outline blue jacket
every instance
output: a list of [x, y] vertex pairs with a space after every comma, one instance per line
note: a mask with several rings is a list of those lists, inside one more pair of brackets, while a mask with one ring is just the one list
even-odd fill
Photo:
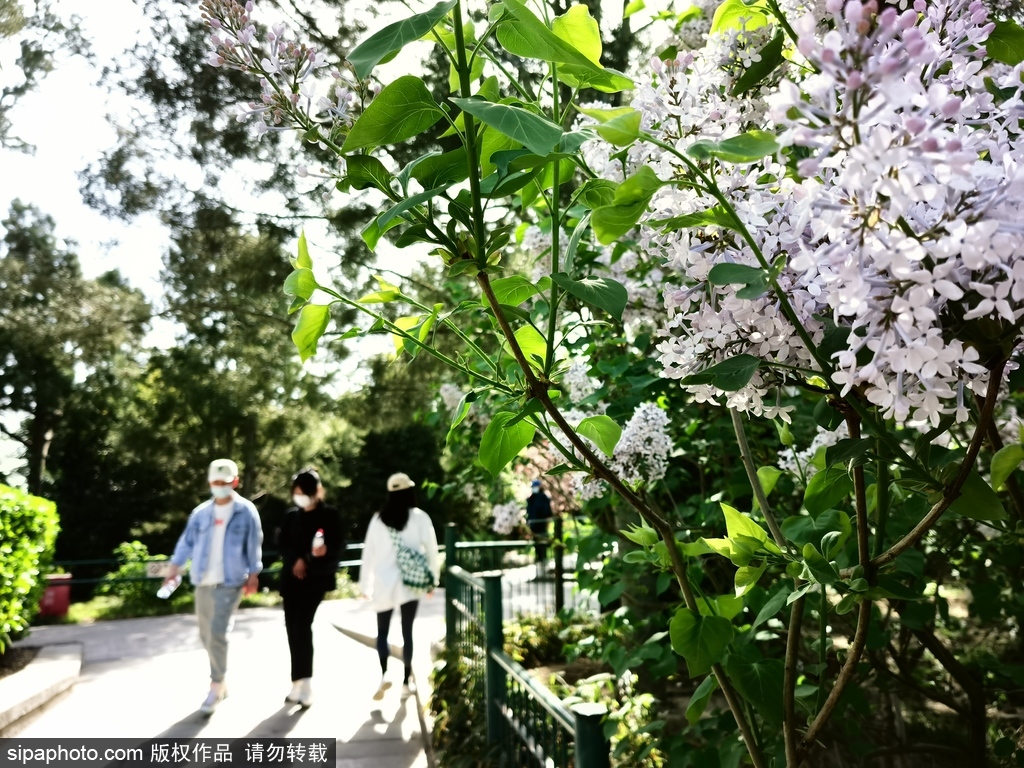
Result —
[[[262, 569], [262, 546], [263, 534], [259, 515], [252, 502], [235, 493], [233, 497], [234, 509], [225, 531], [224, 554], [224, 586], [236, 587], [243, 586], [250, 574], [259, 573]], [[184, 531], [177, 543], [170, 561], [180, 568], [191, 558], [190, 579], [195, 586], [201, 583], [207, 566], [214, 516], [214, 501], [211, 499], [195, 508], [191, 513]]]

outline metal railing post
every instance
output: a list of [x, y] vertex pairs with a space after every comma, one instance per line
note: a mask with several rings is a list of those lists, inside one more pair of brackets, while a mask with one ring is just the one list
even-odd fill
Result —
[[575, 721], [575, 768], [610, 768], [610, 741], [604, 736], [603, 719], [607, 713], [607, 708], [604, 704], [592, 703], [581, 703], [572, 708]]
[[445, 591], [446, 649], [454, 648], [457, 641], [457, 627], [458, 619], [454, 601], [455, 597], [459, 590], [456, 580], [451, 574], [451, 567], [457, 565], [457, 551], [456, 546], [458, 538], [457, 529], [454, 523], [449, 523], [445, 530]]
[[555, 612], [559, 614], [564, 608], [564, 565], [563, 558], [564, 552], [563, 529], [563, 521], [561, 515], [554, 515], [554, 537], [553, 542], [554, 566]]
[[503, 729], [501, 712], [506, 694], [506, 674], [504, 669], [493, 657], [494, 652], [503, 650], [504, 643], [503, 628], [502, 578], [500, 573], [481, 575], [485, 584], [484, 610], [485, 645], [487, 654], [485, 670], [485, 689], [487, 700], [486, 716], [487, 736], [488, 743], [495, 744], [501, 741]]

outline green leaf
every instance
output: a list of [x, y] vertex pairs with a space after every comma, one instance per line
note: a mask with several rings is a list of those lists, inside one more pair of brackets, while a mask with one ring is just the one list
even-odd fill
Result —
[[673, 650], [684, 658], [691, 678], [707, 673], [713, 665], [723, 658], [734, 635], [733, 625], [728, 620], [717, 616], [703, 617], [686, 608], [680, 608], [670, 622], [670, 637]]
[[762, 48], [759, 53], [760, 59], [752, 63], [737, 80], [730, 95], [737, 97], [760, 84], [784, 61], [783, 50], [785, 39], [784, 33], [780, 31], [766, 44]]
[[403, 223], [402, 219], [392, 218], [385, 227], [381, 225], [379, 219], [372, 220], [361, 232], [361, 236], [370, 251], [374, 251], [381, 237], [389, 230]]
[[720, 503], [726, 523], [728, 539], [735, 540], [742, 535], [764, 543], [768, 541], [768, 533], [749, 517], [727, 504]]
[[430, 155], [417, 164], [411, 173], [411, 177], [417, 180], [424, 189], [442, 187], [460, 182], [469, 176], [466, 148], [459, 148], [439, 155]]
[[686, 153], [699, 160], [704, 160], [714, 157], [728, 163], [742, 164], [755, 162], [778, 151], [780, 148], [774, 134], [759, 130], [753, 130], [743, 134], [717, 142], [709, 140], [698, 140], [687, 148]]
[[800, 546], [810, 543], [820, 542], [825, 535], [830, 532], [840, 532], [840, 545], [848, 539], [852, 532], [850, 517], [842, 510], [830, 509], [815, 517], [805, 515], [788, 517], [783, 521], [781, 528], [783, 535], [789, 540]]
[[713, 266], [707, 275], [707, 280], [710, 284], [718, 286], [737, 284], [746, 285], [759, 281], [763, 282], [766, 276], [763, 270], [758, 267], [753, 267], [739, 264], [727, 263], [720, 263]]
[[593, 63], [599, 66], [602, 52], [602, 42], [600, 30], [598, 23], [591, 15], [586, 5], [580, 3], [570, 7], [566, 13], [553, 19], [552, 24], [552, 32], [582, 54]]
[[778, 659], [764, 659], [752, 661], [733, 653], [726, 660], [723, 666], [728, 676], [740, 693], [753, 707], [769, 726], [776, 728], [781, 725], [783, 717], [783, 704], [782, 695], [785, 671], [783, 662]]
[[606, 245], [613, 242], [630, 231], [646, 211], [650, 200], [658, 189], [664, 184], [649, 166], [645, 165], [636, 173], [624, 181], [616, 188], [612, 204], [593, 209], [592, 226], [599, 242]]
[[825, 460], [827, 468], [838, 465], [849, 470], [852, 461], [852, 466], [859, 466], [865, 463], [870, 457], [875, 441], [871, 438], [844, 438], [826, 449]]
[[741, 597], [745, 595], [756, 586], [767, 567], [767, 563], [762, 563], [762, 565], [757, 567], [751, 566], [743, 566], [737, 569], [734, 579], [734, 587], [736, 596]]
[[[771, 494], [778, 480], [784, 473], [780, 470], [771, 466], [764, 466], [757, 469], [757, 476], [766, 499]], [[755, 493], [753, 504], [753, 511], [756, 511], [759, 507]]]
[[725, 31], [744, 29], [748, 31], [769, 25], [768, 7], [763, 1], [755, 2], [747, 2], [743, 0], [726, 0], [717, 7], [713, 17], [710, 31], [712, 34]]
[[615, 189], [619, 187], [616, 182], [601, 178], [595, 178], [584, 182], [577, 194], [577, 202], [586, 208], [593, 209], [611, 205], [615, 198]]
[[377, 158], [370, 155], [353, 154], [345, 157], [346, 178], [354, 189], [361, 190], [371, 187], [375, 188], [387, 194], [391, 194], [391, 183], [394, 177]]
[[709, 605], [707, 600], [702, 599], [698, 601], [698, 612], [703, 616], [713, 616], [717, 615], [730, 621], [743, 610], [743, 601], [741, 597], [732, 595], [721, 595], [710, 600], [713, 606], [713, 610]]
[[588, 276], [575, 281], [562, 271], [551, 275], [551, 279], [561, 288], [572, 295], [587, 303], [606, 311], [620, 321], [628, 299], [627, 289], [620, 283], [610, 278]]
[[810, 480], [804, 494], [804, 506], [812, 516], [816, 517], [827, 510], [836, 506], [849, 496], [853, 489], [853, 482], [845, 468], [833, 467], [817, 472]]
[[501, 132], [486, 125], [481, 134], [480, 144], [481, 176], [486, 177], [493, 173], [497, 167], [493, 159], [506, 152], [518, 150], [521, 146], [520, 142], [507, 136]]
[[755, 630], [760, 625], [777, 615], [778, 613], [787, 603], [790, 592], [789, 587], [783, 587], [770, 598], [762, 607], [751, 626], [751, 631]]
[[599, 124], [606, 123], [616, 118], [637, 113], [637, 110], [631, 107], [608, 108], [608, 109], [588, 107], [581, 107], [573, 104], [573, 107], [579, 112], [596, 120]]
[[534, 439], [535, 427], [526, 420], [510, 424], [516, 415], [510, 412], [502, 412], [495, 415], [482, 436], [479, 452], [480, 462], [491, 475], [496, 477], [506, 465], [514, 459]]
[[639, 111], [634, 110], [629, 113], [618, 116], [596, 127], [597, 133], [606, 141], [614, 145], [623, 147], [628, 146], [637, 140], [641, 135], [641, 115]]
[[303, 300], [308, 300], [319, 287], [318, 283], [311, 269], [305, 268], [300, 268], [292, 272], [285, 281], [284, 288], [285, 295], [291, 295]]
[[1000, 21], [995, 22], [995, 28], [983, 44], [990, 58], [994, 60], [1014, 67], [1024, 61], [1024, 30], [1014, 21]]
[[505, 136], [523, 145], [532, 152], [541, 156], [549, 154], [562, 137], [563, 131], [558, 125], [540, 116], [519, 107], [502, 104], [495, 104], [476, 97], [469, 98], [453, 98], [449, 100], [464, 111]]
[[[690, 724], [694, 725], [699, 721], [705, 710], [711, 696], [717, 688], [717, 680], [713, 674], [707, 677], [694, 692], [691, 696], [685, 712], [685, 716]], [[643, 2], [643, 0], [634, 0], [634, 2]]]
[[376, 219], [377, 226], [384, 232], [403, 221], [398, 218], [415, 207], [432, 199], [446, 190], [452, 184], [448, 183], [441, 186], [411, 196], [387, 210]]
[[497, 279], [491, 282], [491, 287], [499, 304], [517, 306], [538, 293], [538, 288], [525, 278], [519, 275], [515, 275], [504, 278]]
[[305, 362], [308, 358], [316, 354], [318, 341], [322, 337], [330, 319], [330, 309], [328, 305], [307, 304], [300, 310], [296, 326], [293, 331], [291, 337], [300, 355], [301, 361]]
[[357, 79], [365, 80], [379, 62], [401, 50], [405, 45], [421, 38], [427, 33], [456, 6], [456, 0], [450, 0], [437, 4], [427, 11], [388, 25], [357, 45], [348, 55], [347, 59], [353, 66]]
[[815, 581], [821, 584], [832, 584], [839, 580], [839, 574], [834, 565], [822, 555], [812, 543], [803, 545], [802, 554], [806, 566]]
[[604, 414], [584, 418], [577, 427], [577, 432], [582, 436], [592, 440], [605, 455], [611, 457], [622, 433], [621, 427], [612, 419]]
[[1007, 516], [1004, 508], [998, 496], [992, 488], [977, 471], [971, 470], [964, 485], [960, 496], [952, 502], [950, 509], [961, 516], [978, 521], [989, 521], [1004, 520]]
[[650, 226], [661, 228], [668, 232], [695, 227], [715, 226], [728, 229], [735, 229], [735, 224], [733, 218], [729, 212], [723, 206], [715, 206], [707, 210], [673, 217], [666, 219], [654, 220], [649, 222]]
[[497, 24], [497, 38], [502, 47], [510, 53], [527, 58], [569, 65], [559, 70], [577, 78], [581, 87], [588, 86], [604, 92], [614, 93], [633, 87], [632, 81], [619, 73], [603, 68], [553, 32], [519, 0], [509, 0], [503, 4], [511, 18]]
[[634, 14], [646, 8], [644, 0], [630, 0], [623, 12], [623, 19], [628, 18]]
[[[396, 350], [396, 354], [400, 355], [405, 352], [411, 355], [409, 356], [414, 358], [419, 348], [412, 340], [408, 339], [402, 334], [392, 333], [392, 340]], [[425, 319], [422, 315], [399, 317], [394, 320], [394, 325], [400, 330], [415, 336], [415, 334], [410, 333]]]
[[353, 126], [341, 149], [346, 153], [365, 148], [374, 148], [382, 145], [399, 143], [422, 133], [443, 117], [443, 112], [433, 99], [422, 80], [411, 75], [400, 77], [385, 87], [377, 97], [373, 99]]
[[566, 247], [563, 255], [562, 264], [563, 269], [566, 274], [572, 274], [578, 248], [584, 234], [589, 228], [592, 214], [588, 212], [579, 220], [574, 228]]
[[743, 388], [749, 383], [761, 362], [759, 358], [746, 354], [742, 354], [722, 361], [702, 371], [685, 377], [681, 383], [686, 386], [709, 384], [723, 391], [736, 391]]
[[471, 410], [472, 404], [477, 399], [477, 393], [474, 391], [470, 391], [463, 396], [460, 401], [454, 412], [450, 427], [446, 437], [446, 446], [450, 446], [452, 438], [457, 428], [465, 419]]
[[301, 231], [298, 241], [297, 256], [294, 266], [300, 269], [311, 269], [313, 265], [308, 251], [308, 247], [304, 232], [305, 231]]
[[1024, 459], [1024, 447], [1019, 444], [1011, 444], [1005, 446], [994, 455], [991, 462], [991, 487], [998, 492], [1012, 473], [1017, 470]]
[[528, 361], [536, 368], [543, 370], [547, 355], [547, 341], [533, 325], [526, 325], [517, 329], [514, 334], [520, 348]]
[[660, 539], [657, 531], [642, 520], [639, 526], [632, 524], [629, 529], [622, 531], [622, 534], [628, 539], [641, 546], [646, 548], [653, 547]]
[[400, 289], [396, 286], [388, 282], [379, 276], [375, 276], [379, 286], [380, 290], [374, 292], [366, 295], [357, 300], [360, 303], [368, 304], [377, 303], [388, 303], [400, 297], [401, 293]]

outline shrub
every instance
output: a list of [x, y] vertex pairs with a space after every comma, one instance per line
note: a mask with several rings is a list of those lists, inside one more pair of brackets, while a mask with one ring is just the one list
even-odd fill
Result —
[[5, 485], [0, 485], [0, 654], [4, 651], [9, 643], [26, 632], [32, 618], [36, 613], [45, 585], [42, 575], [52, 558], [59, 524], [55, 505], [48, 500], [27, 494]]
[[[97, 595], [121, 597], [121, 610], [130, 615], [151, 615], [170, 611], [163, 609], [169, 604], [156, 596], [158, 581], [147, 578], [146, 562], [157, 558], [150, 557], [147, 546], [138, 541], [120, 543], [113, 552], [120, 564], [117, 570], [107, 574], [96, 590]], [[179, 589], [182, 593], [187, 591], [187, 585], [184, 581]]]

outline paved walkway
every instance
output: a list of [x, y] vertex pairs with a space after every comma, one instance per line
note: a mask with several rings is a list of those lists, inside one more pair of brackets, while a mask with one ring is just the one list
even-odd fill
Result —
[[[79, 682], [40, 711], [17, 722], [0, 736], [53, 737], [185, 738], [300, 737], [337, 740], [337, 768], [421, 768], [431, 765], [421, 709], [427, 705], [431, 646], [444, 637], [443, 591], [422, 601], [415, 630], [415, 674], [421, 688], [415, 697], [401, 696], [401, 661], [392, 660], [388, 676], [396, 683], [381, 702], [371, 700], [380, 678], [376, 652], [365, 644], [376, 634], [375, 616], [365, 602], [350, 600], [325, 602], [314, 623], [315, 667], [313, 706], [306, 710], [283, 703], [290, 686], [288, 653], [282, 610], [266, 608], [239, 610], [229, 640], [228, 697], [208, 719], [196, 712], [208, 686], [208, 660], [200, 645], [194, 616], [186, 615], [105, 622], [82, 626], [62, 625], [36, 627], [22, 645], [82, 644], [84, 664]], [[401, 632], [396, 618], [390, 633], [394, 651], [401, 651]]]

